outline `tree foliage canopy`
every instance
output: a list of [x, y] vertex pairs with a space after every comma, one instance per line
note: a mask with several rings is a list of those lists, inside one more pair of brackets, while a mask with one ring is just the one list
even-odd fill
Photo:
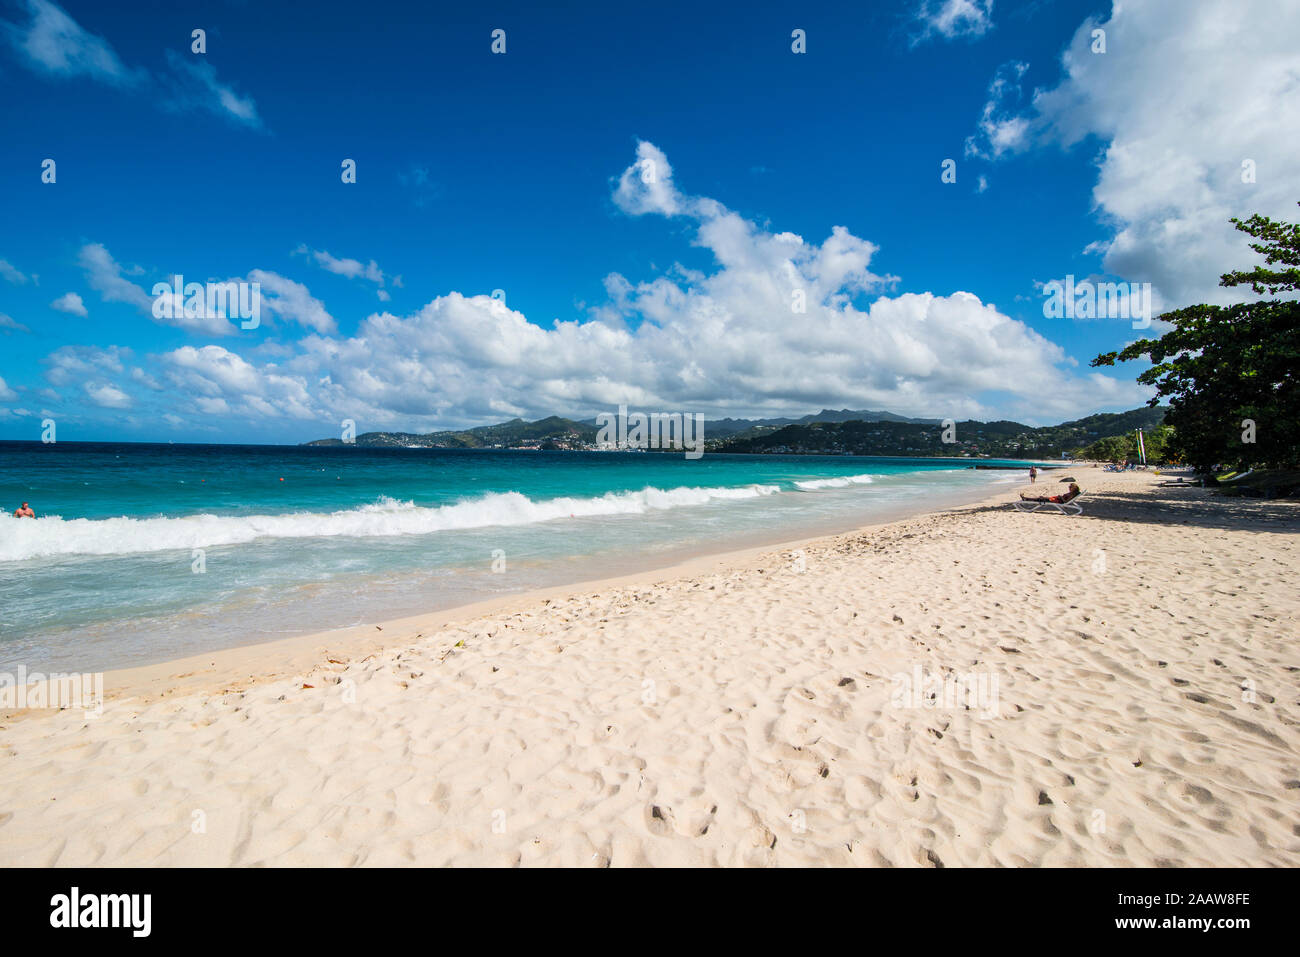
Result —
[[[1141, 454], [1135, 430], [1102, 438], [1077, 451], [1075, 457], [1098, 461], [1140, 461]], [[1148, 464], [1179, 463], [1178, 455], [1169, 445], [1174, 430], [1165, 424], [1144, 431], [1143, 444]]]
[[1228, 287], [1248, 285], [1261, 299], [1230, 306], [1195, 305], [1163, 314], [1160, 319], [1174, 326], [1158, 339], [1142, 339], [1119, 351], [1101, 354], [1091, 363], [1095, 367], [1148, 357], [1153, 366], [1139, 375], [1137, 381], [1157, 387], [1151, 406], [1166, 398], [1170, 406], [1164, 422], [1174, 428], [1168, 450], [1203, 470], [1218, 464], [1293, 467], [1300, 463], [1300, 306], [1294, 295], [1300, 288], [1300, 226], [1255, 215], [1244, 221], [1232, 218], [1234, 226], [1257, 241], [1249, 244], [1265, 261], [1251, 270], [1224, 273], [1219, 284]]

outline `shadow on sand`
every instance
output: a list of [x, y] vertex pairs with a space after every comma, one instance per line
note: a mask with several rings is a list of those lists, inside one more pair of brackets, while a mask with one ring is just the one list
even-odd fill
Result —
[[[1182, 524], [1216, 529], [1300, 533], [1300, 500], [1266, 500], [1224, 496], [1197, 487], [1177, 488], [1155, 488], [1138, 491], [1087, 492], [1087, 482], [1083, 481], [1082, 515], [1070, 517], [1047, 511], [1032, 512], [1029, 517], [1038, 520], [1067, 522], [1094, 519], [1161, 525]], [[1012, 505], [982, 506], [972, 511], [1013, 513]]]

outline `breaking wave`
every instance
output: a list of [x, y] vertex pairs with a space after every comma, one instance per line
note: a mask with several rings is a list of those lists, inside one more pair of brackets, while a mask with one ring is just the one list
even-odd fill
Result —
[[230, 515], [202, 514], [174, 517], [75, 519], [47, 516], [32, 520], [0, 515], [0, 561], [16, 561], [60, 555], [117, 555], [234, 545], [258, 540], [333, 537], [377, 538], [414, 535], [495, 526], [517, 526], [567, 518], [643, 514], [655, 511], [755, 498], [780, 492], [779, 485], [754, 485], [735, 487], [680, 487], [664, 490], [653, 487], [586, 498], [562, 497], [536, 501], [518, 492], [492, 493], [448, 505], [426, 507], [382, 497], [377, 502], [334, 512], [299, 511], [281, 514]]
[[793, 482], [800, 489], [809, 491], [827, 488], [844, 488], [852, 485], [871, 484], [873, 480], [871, 476], [866, 474], [823, 479], [817, 479]]

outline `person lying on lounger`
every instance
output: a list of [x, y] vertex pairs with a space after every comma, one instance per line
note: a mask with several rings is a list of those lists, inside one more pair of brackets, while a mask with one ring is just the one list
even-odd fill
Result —
[[1070, 483], [1066, 494], [1051, 496], [1028, 497], [1022, 492], [1020, 496], [1022, 501], [1039, 502], [1058, 504], [1064, 504], [1069, 502], [1081, 493], [1079, 486], [1075, 483]]

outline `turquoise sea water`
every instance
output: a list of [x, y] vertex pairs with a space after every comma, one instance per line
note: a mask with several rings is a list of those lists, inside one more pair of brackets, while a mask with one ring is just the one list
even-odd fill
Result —
[[[969, 460], [807, 456], [706, 456], [694, 462], [679, 454], [554, 452], [3, 442], [0, 453], [0, 668], [99, 670], [163, 660], [214, 649], [406, 615], [513, 592], [667, 565], [690, 556], [834, 531], [977, 496], [997, 482], [1020, 481], [1024, 473], [973, 470]], [[22, 500], [32, 503], [37, 521], [9, 517]]]

